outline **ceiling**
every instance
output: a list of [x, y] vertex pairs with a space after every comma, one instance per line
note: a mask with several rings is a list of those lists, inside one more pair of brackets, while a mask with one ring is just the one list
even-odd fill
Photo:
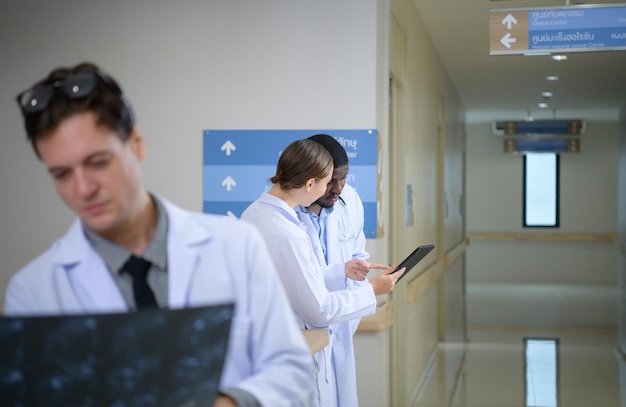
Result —
[[[620, 107], [626, 105], [626, 51], [569, 52], [567, 61], [554, 61], [549, 56], [489, 55], [489, 18], [491, 9], [556, 7], [577, 6], [562, 0], [414, 0], [416, 8], [420, 14], [441, 59], [457, 91], [466, 110], [468, 122], [476, 122], [498, 120], [523, 120], [529, 115], [535, 119], [552, 119], [617, 120]], [[549, 107], [545, 109], [538, 108], [537, 103], [545, 101], [540, 94], [545, 91], [553, 92], [553, 96], [547, 100]], [[560, 79], [554, 83], [546, 80], [546, 75], [557, 75]], [[601, 4], [624, 4], [623, 2], [606, 0]]]

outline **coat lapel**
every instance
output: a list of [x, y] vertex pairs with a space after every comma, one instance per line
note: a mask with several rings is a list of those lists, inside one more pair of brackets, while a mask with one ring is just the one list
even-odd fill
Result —
[[326, 219], [326, 224], [327, 246], [326, 248], [327, 252], [326, 256], [328, 260], [328, 264], [340, 263], [344, 262], [342, 255], [341, 257], [342, 246], [339, 241], [339, 232], [337, 222], [337, 212], [338, 208], [335, 207], [333, 211], [328, 216]]
[[93, 249], [84, 236], [80, 221], [76, 220], [64, 238], [59, 241], [54, 261], [55, 278], [59, 300], [63, 307], [69, 311], [78, 310], [96, 312], [126, 311], [127, 306], [111, 274], [102, 260]]
[[211, 235], [209, 231], [202, 227], [198, 219], [194, 218], [192, 214], [183, 210], [161, 198], [168, 215], [168, 267], [169, 289], [169, 304], [171, 308], [180, 308], [189, 304], [189, 295], [191, 286], [199, 261], [198, 247], [210, 240]]
[[297, 214], [299, 219], [305, 226], [304, 230], [305, 230], [308, 236], [318, 263], [320, 267], [326, 266], [326, 261], [321, 243], [309, 214], [306, 213], [304, 208], [298, 205], [297, 210]]
[[[68, 232], [58, 243], [54, 261], [55, 277], [59, 299], [67, 311], [118, 312], [127, 310], [127, 306], [110, 272], [84, 236], [80, 221], [76, 220]], [[168, 262], [169, 304], [171, 308], [179, 308], [188, 304], [190, 289], [199, 260], [198, 247], [210, 240], [211, 234], [191, 213], [181, 209], [160, 197], [168, 215], [168, 236], [167, 240]]]

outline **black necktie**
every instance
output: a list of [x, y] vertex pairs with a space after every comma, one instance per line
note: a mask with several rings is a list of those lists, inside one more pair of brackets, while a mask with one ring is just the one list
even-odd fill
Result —
[[154, 307], [157, 305], [154, 294], [147, 282], [147, 275], [152, 263], [142, 258], [132, 255], [122, 268], [122, 270], [127, 272], [131, 275], [133, 282], [133, 289], [136, 305], [138, 309]]

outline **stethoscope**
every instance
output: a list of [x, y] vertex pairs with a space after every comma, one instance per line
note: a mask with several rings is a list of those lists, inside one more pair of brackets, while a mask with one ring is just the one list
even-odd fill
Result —
[[358, 234], [351, 220], [345, 201], [339, 196], [338, 204], [338, 214], [339, 220], [338, 224], [339, 230], [339, 235], [341, 240], [348, 241], [354, 240]]

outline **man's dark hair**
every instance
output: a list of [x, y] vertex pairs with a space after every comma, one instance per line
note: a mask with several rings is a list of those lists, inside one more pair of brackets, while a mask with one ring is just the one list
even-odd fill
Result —
[[347, 154], [345, 150], [341, 144], [333, 137], [329, 135], [325, 134], [317, 134], [307, 138], [322, 145], [325, 149], [329, 151], [333, 159], [333, 164], [335, 168], [345, 166], [349, 163]]
[[[133, 113], [128, 102], [124, 97], [121, 88], [115, 80], [104, 72], [95, 64], [86, 62], [72, 67], [65, 67], [54, 69], [46, 78], [35, 83], [31, 89], [35, 89], [37, 86], [46, 85], [53, 88], [52, 93], [45, 107], [42, 111], [27, 112], [22, 105], [22, 111], [27, 137], [37, 154], [36, 141], [39, 137], [53, 131], [66, 119], [76, 114], [92, 111], [96, 113], [98, 125], [103, 125], [112, 130], [124, 141], [128, 140], [134, 123]], [[59, 85], [69, 76], [85, 72], [93, 74], [96, 84], [94, 89], [84, 97], [75, 98], [69, 97], [64, 93]]]

